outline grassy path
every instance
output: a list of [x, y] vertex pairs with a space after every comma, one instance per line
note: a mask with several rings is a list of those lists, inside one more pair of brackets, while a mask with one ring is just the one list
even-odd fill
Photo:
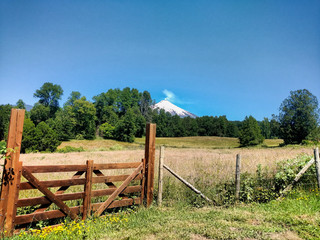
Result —
[[141, 209], [135, 214], [129, 216], [127, 225], [122, 228], [114, 231], [112, 230], [102, 239], [248, 239], [320, 239], [320, 201], [318, 193], [310, 194], [301, 192], [294, 194], [291, 198], [280, 201], [275, 201], [265, 204], [260, 204], [240, 205], [235, 207], [225, 208], [218, 208], [210, 207], [202, 208], [180, 207], [174, 208], [160, 208], [154, 207], [148, 210]]
[[34, 234], [24, 233], [20, 233], [9, 240], [18, 239], [24, 240], [35, 239], [101, 239], [105, 240], [114, 239], [163, 239], [167, 240], [174, 239], [191, 239], [195, 240], [214, 239], [242, 239], [246, 240], [259, 239], [289, 239], [293, 240], [302, 239], [320, 239], [320, 193], [316, 189], [309, 192], [301, 191], [292, 193], [290, 197], [279, 201], [274, 201], [264, 204], [241, 204], [227, 208], [208, 207], [197, 208], [186, 206], [165, 207], [161, 208], [154, 206], [148, 209], [140, 208], [133, 212], [128, 211], [116, 213], [99, 218], [90, 219], [84, 222], [69, 222], [62, 226], [49, 231], [45, 230], [41, 231], [34, 230]]

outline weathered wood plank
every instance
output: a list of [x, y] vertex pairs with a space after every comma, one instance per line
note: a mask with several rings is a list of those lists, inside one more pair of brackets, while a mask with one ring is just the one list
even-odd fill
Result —
[[154, 124], [148, 123], [146, 129], [146, 138], [145, 149], [146, 169], [146, 185], [145, 183], [146, 191], [146, 205], [148, 208], [151, 204], [153, 200], [154, 182], [154, 172], [155, 152], [155, 146], [156, 128], [156, 124]]
[[25, 168], [32, 173], [42, 173], [59, 172], [67, 172], [82, 171], [86, 172], [86, 165], [38, 165], [36, 166], [24, 166], [24, 168]]
[[[32, 198], [27, 198], [19, 199], [17, 202], [17, 207], [34, 206], [41, 204], [51, 204], [52, 202], [46, 197], [36, 197]], [[55, 194], [55, 197], [60, 200], [62, 201], [66, 201], [79, 199], [83, 199], [84, 197], [84, 192], [80, 192], [78, 193], [59, 194]], [[37, 212], [36, 210], [35, 212]], [[38, 212], [40, 212], [39, 210]]]
[[[85, 183], [85, 178], [80, 178], [82, 179], [71, 179], [59, 180], [55, 180], [41, 181], [42, 186], [47, 187], [45, 188], [52, 187], [69, 186], [80, 185], [84, 185]], [[20, 190], [36, 189], [35, 188], [30, 182], [23, 182], [22, 184], [21, 182]]]
[[318, 184], [318, 188], [320, 188], [320, 164], [319, 155], [319, 151], [318, 147], [314, 149], [314, 154], [315, 164], [317, 179]]
[[[40, 181], [43, 186], [47, 188], [50, 187], [70, 186], [79, 185], [84, 185], [85, 183], [85, 178], [81, 178], [77, 179], [72, 179], [58, 180]], [[130, 175], [119, 175], [115, 176], [109, 176], [93, 177], [92, 181], [94, 182], [92, 183], [105, 183], [112, 182], [123, 181]], [[27, 182], [23, 182], [20, 186], [20, 190], [22, 190], [35, 189], [35, 188], [31, 183]], [[142, 175], [140, 174], [133, 180], [138, 180], [142, 179]]]
[[[141, 202], [140, 198], [127, 198], [129, 199], [117, 200], [113, 201], [109, 206], [107, 209], [110, 209], [120, 207], [135, 205], [137, 205], [141, 204]], [[92, 205], [93, 211], [97, 210], [103, 204], [101, 203], [96, 203]]]
[[15, 170], [15, 168], [19, 163], [23, 126], [24, 122], [25, 110], [21, 109], [12, 109], [11, 112], [9, 127], [7, 143], [7, 148], [8, 150], [6, 154], [6, 159], [4, 163], [3, 170], [1, 190], [0, 197], [0, 231], [4, 231], [4, 224], [7, 212], [7, 207], [8, 201], [8, 195], [10, 191], [11, 193], [11, 188], [16, 188], [12, 181], [14, 178], [12, 174]]
[[[96, 175], [100, 177], [104, 177], [105, 175], [99, 170], [93, 170], [93, 171]], [[106, 185], [111, 188], [116, 188], [116, 186], [111, 182], [105, 182]]]
[[[17, 225], [26, 224], [34, 222], [52, 219], [65, 217], [65, 214], [60, 210], [53, 210], [51, 211], [36, 213], [29, 214], [17, 216], [15, 219], [15, 224]], [[136, 198], [132, 199], [119, 200], [112, 202], [108, 208], [110, 209], [112, 208], [128, 206], [135, 204], [140, 204], [140, 199]], [[75, 207], [71, 207], [70, 209], [73, 214], [78, 215], [83, 212], [83, 206], [77, 206]], [[93, 210], [97, 210], [102, 204], [103, 203], [95, 203], [97, 204], [92, 204], [92, 208]]]
[[[92, 181], [94, 182], [92, 183], [106, 183], [122, 181], [126, 180], [129, 176], [130, 175], [120, 175], [116, 176], [105, 176], [97, 177], [93, 177]], [[142, 174], [138, 174], [133, 180], [141, 180], [142, 178]]]
[[118, 169], [124, 169], [137, 168], [141, 162], [130, 162], [128, 163], [116, 163], [98, 164], [94, 164], [94, 165], [93, 169], [95, 170]]
[[96, 216], [100, 216], [105, 209], [108, 208], [108, 207], [115, 198], [125, 189], [128, 185], [138, 174], [142, 169], [143, 165], [144, 164], [140, 163], [140, 166], [136, 169], [134, 171], [119, 187], [116, 191], [113, 192], [110, 196], [99, 208], [95, 213], [94, 215]]
[[142, 204], [144, 200], [145, 189], [146, 175], [145, 171], [146, 169], [146, 161], [144, 157], [142, 160], [142, 162], [143, 166], [142, 171], [141, 189], [141, 191], [140, 198]]
[[84, 220], [88, 217], [86, 216], [90, 216], [91, 210], [91, 202], [92, 188], [92, 184], [93, 166], [93, 160], [88, 160], [87, 163], [87, 167], [86, 174], [85, 179], [86, 177], [86, 182], [84, 188], [84, 193], [85, 191], [83, 202], [83, 212], [82, 219]]
[[237, 154], [236, 158], [236, 162], [235, 179], [235, 197], [236, 201], [238, 201], [240, 196], [240, 180], [241, 168], [240, 170], [241, 162], [241, 158], [240, 154]]
[[[17, 216], [15, 219], [15, 224], [18, 225], [35, 222], [52, 219], [56, 218], [60, 218], [65, 217], [65, 213], [63, 211], [59, 210], [53, 210], [51, 211], [50, 211], [35, 213]], [[82, 211], [83, 206], [78, 206], [74, 207], [71, 207], [70, 210], [71, 211], [73, 215], [79, 215]]]
[[[117, 189], [115, 188], [109, 188], [111, 189], [96, 190], [92, 191], [92, 197], [96, 197], [101, 196], [110, 195]], [[128, 186], [128, 187], [124, 189], [122, 193], [125, 194], [131, 193], [140, 192], [142, 187], [139, 185], [137, 186]]]
[[22, 174], [27, 180], [41, 192], [50, 200], [54, 203], [67, 215], [71, 217], [71, 219], [77, 219], [77, 215], [70, 211], [70, 208], [64, 203], [60, 200], [56, 198], [56, 197], [52, 192], [42, 185], [42, 183], [36, 178], [33, 175], [28, 169], [23, 168]]
[[[36, 166], [23, 166], [26, 168], [31, 172], [34, 173], [40, 173], [59, 172], [63, 172], [82, 171], [86, 171], [86, 165], [38, 165]], [[113, 169], [126, 169], [135, 168], [139, 166], [140, 162], [133, 162], [131, 163], [116, 163], [98, 164], [94, 164], [93, 168], [94, 170]]]
[[6, 214], [5, 228], [8, 233], [8, 235], [11, 235], [13, 233], [14, 227], [15, 225], [14, 220], [16, 216], [17, 207], [16, 203], [19, 197], [19, 190], [20, 186], [19, 186], [21, 178], [22, 162], [19, 162], [15, 169], [16, 174], [13, 185], [15, 188], [13, 187], [8, 189], [11, 190], [8, 195], [7, 216]]
[[161, 146], [160, 149], [159, 165], [158, 180], [158, 196], [157, 200], [158, 206], [161, 206], [162, 204], [162, 199], [163, 183], [163, 172], [164, 156], [164, 146]]
[[[49, 202], [47, 204], [43, 204], [34, 212], [43, 212], [53, 203]], [[69, 185], [67, 186], [63, 186], [58, 189], [55, 194], [62, 194], [71, 186]], [[84, 172], [85, 171], [79, 171], [75, 173], [72, 177], [72, 179], [79, 179]]]
[[[52, 202], [45, 197], [35, 197], [33, 198], [29, 198], [19, 199], [17, 202], [17, 207], [34, 206], [41, 204], [49, 204]], [[56, 198], [62, 201], [67, 201], [72, 200], [83, 199], [84, 197], [84, 192], [81, 192], [77, 193], [57, 194], [55, 194]], [[101, 196], [110, 195], [117, 189], [111, 188], [110, 189], [94, 190], [93, 189], [91, 197], [96, 197]], [[122, 192], [125, 194], [131, 193], [140, 192], [142, 187], [139, 185], [135, 186], [129, 186]]]

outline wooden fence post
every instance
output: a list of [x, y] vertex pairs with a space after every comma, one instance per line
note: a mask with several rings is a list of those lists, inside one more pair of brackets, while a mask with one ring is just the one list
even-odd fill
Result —
[[87, 164], [87, 167], [85, 177], [86, 181], [85, 183], [84, 192], [83, 209], [83, 214], [82, 219], [84, 220], [89, 216], [91, 215], [91, 202], [92, 188], [92, 184], [93, 166], [93, 160], [88, 160], [86, 164]]
[[235, 180], [235, 197], [236, 201], [238, 201], [240, 196], [240, 180], [241, 168], [240, 170], [241, 162], [241, 158], [240, 154], [237, 154], [236, 159], [236, 163]]
[[316, 171], [318, 184], [318, 188], [320, 188], [320, 166], [319, 155], [319, 151], [318, 146], [315, 150], [314, 148], [314, 156]]
[[158, 178], [158, 206], [161, 206], [162, 204], [162, 200], [163, 184], [163, 172], [164, 156], [164, 146], [161, 146], [160, 149], [159, 167]]
[[155, 144], [156, 128], [156, 124], [154, 124], [148, 123], [146, 127], [145, 157], [146, 163], [145, 175], [146, 179], [145, 186], [145, 192], [146, 206], [149, 207], [152, 203], [153, 199], [154, 181], [154, 172], [155, 152]]
[[[25, 110], [21, 109], [12, 109], [11, 113], [8, 136], [6, 157], [3, 169], [2, 181], [1, 187], [0, 210], [0, 231], [7, 230], [10, 234], [12, 230], [10, 226], [12, 219], [7, 223], [5, 225], [6, 217], [16, 215], [12, 212], [16, 208], [8, 208], [8, 202], [15, 200], [17, 188], [17, 184], [19, 172], [19, 161], [21, 145], [23, 129]], [[11, 212], [9, 214], [8, 210]], [[9, 227], [9, 229], [5, 228]]]

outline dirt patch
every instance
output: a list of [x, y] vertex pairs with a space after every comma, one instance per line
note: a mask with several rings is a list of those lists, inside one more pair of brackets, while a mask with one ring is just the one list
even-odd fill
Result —
[[300, 238], [295, 232], [289, 231], [287, 231], [283, 233], [274, 233], [270, 234], [270, 239], [275, 240], [302, 240], [302, 238]]
[[192, 240], [205, 240], [210, 239], [203, 236], [196, 234], [192, 234], [190, 238]]

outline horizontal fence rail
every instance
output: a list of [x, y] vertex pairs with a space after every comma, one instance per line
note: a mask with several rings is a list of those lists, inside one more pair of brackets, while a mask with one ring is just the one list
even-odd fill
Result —
[[[28, 181], [22, 182], [18, 179], [19, 192], [37, 189], [44, 195], [35, 197], [17, 199], [16, 204], [17, 209], [25, 207], [33, 207], [37, 206], [33, 212], [16, 216], [12, 219], [13, 225], [16, 229], [23, 228], [39, 221], [51, 220], [68, 216], [76, 220], [81, 213], [84, 219], [94, 213], [98, 216], [108, 209], [142, 204], [143, 200], [141, 197], [144, 186], [143, 176], [145, 165], [145, 161], [143, 158], [141, 162], [121, 163], [94, 164], [92, 160], [88, 161], [86, 165], [59, 165], [23, 166], [21, 161], [21, 168], [22, 176]], [[70, 179], [48, 180], [40, 180], [35, 174], [46, 173], [52, 174], [61, 172], [76, 172]], [[132, 169], [133, 173], [126, 175], [115, 175], [111, 176], [103, 174], [102, 170], [113, 170]], [[69, 207], [65, 202], [74, 200], [83, 200], [81, 205]], [[83, 190], [70, 193], [64, 193], [72, 186], [83, 186]], [[109, 196], [105, 202], [98, 199], [93, 204], [93, 199], [99, 197], [105, 197]], [[48, 208], [54, 203], [59, 209], [52, 209]], [[54, 193], [47, 188], [58, 188], [60, 188]], [[92, 189], [93, 184], [96, 189]], [[120, 185], [118, 188], [115, 184]]]
[[[11, 112], [7, 145], [7, 151], [3, 168], [1, 185], [0, 200], [0, 237], [9, 236], [21, 229], [32, 226], [35, 222], [60, 218], [68, 216], [73, 219], [79, 219], [80, 214], [84, 220], [92, 214], [99, 216], [107, 209], [126, 206], [144, 204], [149, 207], [152, 202], [153, 196], [154, 170], [156, 125], [151, 123], [147, 123], [146, 130], [145, 155], [143, 161], [124, 163], [96, 163], [92, 160], [88, 160], [85, 165], [57, 165], [25, 166], [19, 160], [24, 121], [25, 110], [17, 109], [12, 109]], [[125, 175], [105, 175], [102, 170], [121, 170], [124, 169], [131, 169], [131, 174]], [[55, 173], [67, 173], [69, 172], [74, 173], [71, 178], [63, 179], [49, 179]], [[31, 191], [32, 197], [19, 198], [19, 196]], [[36, 174], [46, 173], [46, 177], [50, 180], [43, 180]], [[39, 191], [41, 196], [36, 196], [33, 191]], [[20, 182], [23, 177], [27, 181]], [[50, 188], [58, 188], [55, 192]], [[57, 224], [54, 221], [48, 224]], [[70, 203], [67, 201], [75, 201]], [[76, 192], [69, 192], [72, 190]]]

